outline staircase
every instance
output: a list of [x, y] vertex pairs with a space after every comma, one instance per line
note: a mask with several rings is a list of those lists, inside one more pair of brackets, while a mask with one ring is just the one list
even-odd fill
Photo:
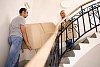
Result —
[[[80, 8], [80, 11], [71, 17], [70, 20], [69, 20], [65, 23], [69, 23], [67, 22], [71, 23], [69, 25], [65, 24], [65, 27], [64, 30], [61, 22], [61, 31], [59, 32], [58, 33], [57, 37], [56, 37], [54, 46], [51, 51], [49, 56], [45, 67], [49, 67], [47, 66], [54, 67], [74, 67], [74, 66], [76, 63], [77, 62], [97, 45], [100, 43], [100, 32], [97, 31], [100, 31], [100, 2], [95, 3], [93, 5], [93, 3], [89, 6], [85, 7], [84, 6], [83, 4]], [[72, 40], [74, 45], [74, 49], [71, 49], [69, 52], [68, 49], [66, 47], [67, 43], [66, 45], [65, 40], [66, 42], [69, 38], [69, 36]], [[70, 32], [72, 33], [69, 33], [69, 26], [70, 28]], [[65, 35], [65, 38], [63, 38], [63, 35]], [[63, 19], [64, 20], [67, 18]], [[86, 4], [84, 5], [86, 6]]]
[[[100, 14], [99, 16], [100, 11], [98, 5], [97, 7], [97, 3], [94, 3], [96, 4], [93, 4], [85, 8], [82, 8], [85, 6], [81, 6], [81, 11], [75, 15], [71, 18], [72, 22], [71, 25], [72, 23], [72, 27], [74, 27], [75, 22], [77, 22], [76, 24], [78, 27], [76, 31], [78, 32], [78, 38], [74, 38], [75, 34], [73, 31], [75, 30], [72, 30], [73, 34], [72, 34], [74, 42], [75, 47], [74, 48], [74, 49], [70, 51], [66, 51], [66, 44], [67, 43], [63, 43], [59, 45], [65, 45], [65, 46], [61, 46], [60, 49], [61, 47], [60, 52], [61, 50], [63, 54], [60, 62], [59, 67], [74, 67], [75, 64], [83, 58], [83, 56], [84, 56], [96, 46], [99, 44], [100, 44], [100, 32], [97, 31], [100, 31], [100, 26], [99, 28], [100, 22]], [[82, 18], [82, 21], [79, 22], [79, 16], [83, 17]], [[87, 19], [89, 19], [89, 24], [87, 24]], [[96, 18], [96, 14], [98, 14], [98, 19]], [[86, 27], [88, 28], [90, 26], [90, 29], [87, 29], [87, 31], [86, 31]], [[91, 20], [90, 15], [92, 15], [92, 19]], [[84, 36], [87, 34], [88, 32], [88, 36]], [[86, 13], [88, 16], [89, 17], [86, 17]], [[98, 2], [99, 6], [100, 4], [100, 2]], [[79, 24], [81, 23], [84, 25]], [[93, 30], [92, 32], [90, 31]], [[83, 27], [83, 31], [82, 29]], [[91, 10], [88, 10], [89, 9]], [[95, 24], [92, 24], [93, 23]]]
[[[72, 17], [71, 18], [72, 23], [70, 25], [72, 24], [72, 28], [73, 28], [75, 23], [76, 23], [77, 27], [76, 31], [77, 31], [78, 38], [74, 38], [75, 34], [74, 30], [72, 29], [72, 33], [73, 31], [72, 35], [74, 43], [74, 47], [75, 46], [73, 50], [67, 51], [66, 50], [66, 44], [65, 42], [61, 42], [60, 44], [61, 48], [60, 46], [60, 52], [63, 52], [59, 54], [63, 55], [62, 56], [59, 66], [60, 67], [74, 67], [74, 66], [79, 60], [83, 58], [83, 56], [84, 56], [96, 46], [99, 44], [100, 44], [100, 32], [97, 31], [100, 31], [100, 26], [99, 28], [100, 22], [100, 17], [99, 12], [100, 14], [100, 10], [98, 6], [99, 5], [100, 5], [100, 2], [93, 4], [87, 7], [83, 8], [85, 6], [81, 6], [81, 11]], [[82, 21], [79, 22], [80, 17], [82, 17]], [[89, 19], [89, 24], [87, 24], [87, 19]], [[98, 14], [98, 20], [96, 17]], [[89, 17], [86, 17], [86, 13], [88, 16]], [[92, 15], [92, 20], [90, 16]], [[66, 37], [68, 37], [68, 32], [67, 35]], [[90, 25], [90, 29], [88, 29], [87, 28], [89, 28]], [[86, 32], [86, 28], [88, 30]], [[84, 25], [79, 24], [81, 23]], [[85, 35], [87, 34], [88, 36]], [[92, 29], [92, 33], [91, 31]], [[64, 46], [61, 46], [62, 45]]]
[[[79, 45], [75, 47], [74, 50], [72, 50], [68, 52], [66, 52], [63, 56], [61, 60], [60, 65], [59, 67], [74, 67], [75, 63], [81, 59], [79, 58], [81, 58], [92, 49], [97, 45], [100, 44], [100, 40], [99, 42], [100, 38], [100, 33], [99, 32], [95, 32], [94, 34], [89, 37], [88, 37], [82, 42], [78, 44]], [[64, 48], [63, 47], [63, 49], [64, 49]]]

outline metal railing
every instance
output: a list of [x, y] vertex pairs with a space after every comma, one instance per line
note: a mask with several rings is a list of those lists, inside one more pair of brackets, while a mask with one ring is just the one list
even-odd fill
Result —
[[[80, 8], [81, 10], [76, 14], [72, 17], [71, 17], [69, 21], [70, 21], [70, 22], [69, 26], [67, 23], [68, 23], [67, 21], [66, 24], [65, 24], [63, 29], [63, 25], [61, 22], [61, 31], [59, 31], [57, 37], [56, 37], [54, 45], [51, 51], [47, 61], [45, 65], [45, 67], [59, 67], [59, 66], [61, 59], [67, 50], [67, 45], [66, 43], [66, 48], [63, 52], [63, 46], [62, 48], [63, 44], [61, 43], [63, 43], [62, 39], [63, 41], [63, 34], [64, 32], [66, 36], [65, 41], [67, 42], [68, 39], [69, 41], [68, 34], [68, 28], [71, 26], [70, 30], [72, 34], [71, 33], [72, 39], [73, 42], [71, 43], [75, 44], [75, 42], [88, 32], [92, 30], [93, 29], [95, 29], [96, 33], [98, 31], [98, 27], [100, 24], [100, 7], [99, 9], [100, 5], [100, 2], [98, 2], [96, 3], [84, 8], [83, 4]], [[74, 37], [77, 36], [76, 38]], [[75, 26], [76, 24], [76, 28]]]

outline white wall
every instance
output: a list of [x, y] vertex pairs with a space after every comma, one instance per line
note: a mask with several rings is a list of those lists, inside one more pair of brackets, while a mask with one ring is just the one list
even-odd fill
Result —
[[[29, 2], [31, 9], [32, 7], [32, 0], [0, 0], [0, 67], [4, 67], [4, 63], [5, 63], [8, 53], [9, 48], [8, 41], [9, 27], [9, 25], [11, 21], [14, 17], [18, 16], [18, 10], [22, 7], [24, 7], [24, 2], [27, 2], [25, 1]], [[27, 22], [31, 22], [32, 18], [31, 16], [34, 15], [32, 13], [32, 9], [29, 10], [29, 14], [30, 16], [28, 18]]]
[[8, 53], [9, 49], [8, 40], [9, 29], [9, 25], [11, 21], [14, 17], [18, 16], [18, 12], [20, 8], [25, 7], [24, 5], [25, 1], [26, 3], [27, 1], [30, 6], [30, 9], [28, 9], [29, 13], [29, 15], [27, 19], [26, 18], [27, 23], [43, 22], [49, 22], [49, 21], [53, 22], [57, 22], [60, 20], [58, 20], [60, 9], [61, 11], [60, 2], [63, 0], [57, 0], [59, 1], [53, 0], [0, 0], [0, 10], [1, 8], [0, 13], [0, 19], [1, 17], [0, 22], [0, 67], [3, 67], [5, 63]]
[[60, 5], [60, 2], [63, 0], [56, 0], [58, 1], [54, 0], [33, 0], [33, 19], [34, 17], [33, 22], [50, 22], [48, 21], [56, 23], [59, 22], [59, 16], [60, 18], [59, 13], [62, 8]]

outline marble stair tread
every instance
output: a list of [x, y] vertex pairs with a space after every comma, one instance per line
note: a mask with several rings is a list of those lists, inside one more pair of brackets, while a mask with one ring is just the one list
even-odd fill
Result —
[[81, 43], [89, 43], [89, 40], [87, 38]]
[[68, 52], [67, 52], [62, 56], [64, 57], [75, 57], [75, 54], [73, 50], [72, 50]]
[[89, 37], [92, 38], [97, 38], [97, 37], [96, 33], [94, 33]]
[[63, 64], [64, 67], [72, 67], [72, 65], [68, 64]]
[[74, 50], [80, 50], [80, 45], [78, 43], [76, 46], [75, 44]]
[[100, 32], [95, 32], [95, 33], [98, 39], [99, 37], [100, 39]]
[[89, 44], [98, 44], [99, 42], [99, 40], [100, 38], [91, 38], [87, 37], [87, 38], [89, 42]]
[[66, 63], [64, 64], [70, 64], [70, 61], [68, 57], [63, 57], [61, 60], [60, 64]]

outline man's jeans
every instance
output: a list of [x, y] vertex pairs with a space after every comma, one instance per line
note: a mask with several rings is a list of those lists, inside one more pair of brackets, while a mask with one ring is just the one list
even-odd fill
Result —
[[7, 60], [5, 66], [6, 67], [18, 67], [19, 61], [20, 51], [22, 42], [22, 38], [17, 36], [11, 36], [8, 38], [9, 46], [10, 44], [10, 49]]

